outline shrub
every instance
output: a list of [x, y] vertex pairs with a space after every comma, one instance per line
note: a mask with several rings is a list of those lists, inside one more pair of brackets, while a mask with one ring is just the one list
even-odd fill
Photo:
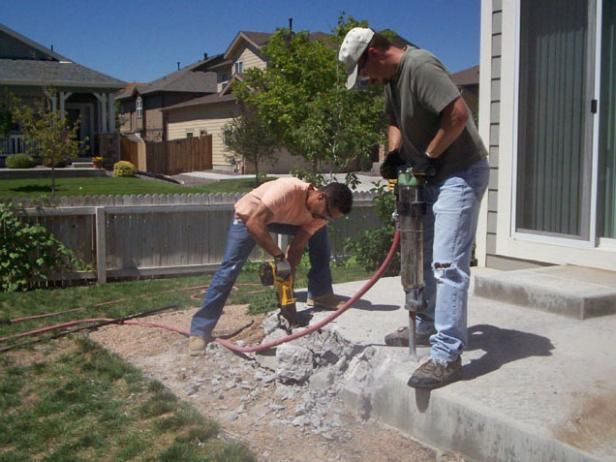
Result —
[[6, 158], [6, 164], [7, 168], [30, 168], [35, 167], [36, 163], [32, 157], [26, 154], [21, 153], [17, 154], [11, 155]]
[[119, 161], [114, 164], [113, 171], [113, 177], [131, 177], [135, 175], [135, 171], [136, 169], [134, 165], [130, 162], [126, 161]]
[[[365, 231], [359, 238], [347, 239], [345, 246], [356, 258], [359, 264], [367, 271], [375, 271], [384, 260], [391, 245], [395, 230], [395, 226], [391, 218], [392, 213], [395, 207], [395, 200], [394, 193], [386, 190], [384, 186], [380, 186], [375, 189], [377, 194], [374, 200], [376, 211], [383, 224], [381, 227]], [[383, 276], [394, 276], [399, 274], [400, 270], [400, 255], [398, 250]]]
[[67, 248], [41, 225], [28, 223], [20, 219], [17, 209], [11, 205], [0, 203], [0, 291], [5, 292], [24, 290], [35, 287], [37, 283], [47, 280], [49, 275], [52, 271], [71, 270], [80, 266], [80, 262], [76, 258], [71, 250]]

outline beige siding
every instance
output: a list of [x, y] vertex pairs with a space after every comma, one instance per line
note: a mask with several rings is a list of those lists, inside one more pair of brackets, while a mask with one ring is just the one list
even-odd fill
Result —
[[181, 139], [186, 138], [189, 132], [195, 136], [199, 136], [201, 130], [207, 131], [207, 133], [212, 135], [212, 160], [214, 169], [225, 170], [230, 170], [231, 166], [225, 158], [224, 154], [228, 152], [223, 142], [222, 133], [223, 126], [228, 122], [236, 115], [237, 109], [236, 103], [232, 102], [218, 104], [193, 107], [169, 111], [168, 115], [167, 132], [168, 140]]
[[250, 68], [255, 68], [266, 69], [266, 63], [258, 56], [251, 50], [246, 47], [241, 53], [237, 59], [235, 59], [235, 63], [239, 61], [243, 62], [243, 67], [244, 71]]

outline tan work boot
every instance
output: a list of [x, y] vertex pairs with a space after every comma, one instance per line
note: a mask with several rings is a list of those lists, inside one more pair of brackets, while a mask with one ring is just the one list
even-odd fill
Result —
[[205, 348], [210, 341], [204, 337], [200, 336], [189, 336], [189, 356], [196, 356], [201, 355], [205, 353]]
[[343, 305], [342, 299], [338, 296], [332, 293], [314, 297], [308, 297], [306, 304], [307, 307], [312, 307], [325, 310], [336, 310]]

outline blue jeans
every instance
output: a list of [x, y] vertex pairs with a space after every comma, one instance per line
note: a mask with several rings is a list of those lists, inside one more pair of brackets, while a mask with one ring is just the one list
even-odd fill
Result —
[[[213, 277], [205, 295], [201, 308], [193, 316], [191, 323], [190, 336], [198, 336], [211, 337], [212, 332], [223, 311], [223, 308], [231, 290], [243, 266], [256, 244], [242, 220], [234, 216], [229, 229], [223, 261]], [[329, 265], [331, 251], [328, 238], [327, 225], [316, 232], [308, 242], [310, 263], [311, 267], [308, 273], [308, 292], [310, 296], [318, 296], [333, 293], [331, 272]], [[299, 228], [298, 226], [274, 223], [267, 226], [270, 232], [294, 235]]]
[[430, 338], [432, 359], [440, 363], [453, 361], [461, 354], [467, 341], [467, 301], [470, 278], [470, 262], [477, 225], [480, 204], [488, 184], [489, 176], [489, 166], [486, 160], [482, 160], [438, 183], [426, 185], [424, 191], [427, 211], [424, 220], [424, 309], [417, 313], [417, 331], [422, 333], [435, 332]]

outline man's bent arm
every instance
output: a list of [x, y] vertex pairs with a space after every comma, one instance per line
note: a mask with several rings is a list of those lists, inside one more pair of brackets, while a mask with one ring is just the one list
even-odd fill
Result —
[[294, 274], [296, 268], [300, 261], [305, 247], [311, 236], [307, 231], [302, 228], [299, 228], [296, 233], [288, 247], [287, 259]]
[[463, 131], [469, 116], [467, 107], [460, 95], [444, 108], [440, 116], [440, 125], [436, 134], [428, 146], [426, 150], [432, 158], [438, 158], [458, 137]]
[[272, 215], [271, 210], [261, 203], [258, 207], [256, 211], [251, 214], [245, 222], [247, 229], [258, 245], [262, 247], [267, 252], [274, 257], [284, 253], [273, 240], [267, 228], [267, 224]]
[[387, 129], [387, 148], [390, 152], [401, 147], [401, 133], [399, 128], [394, 124], [391, 121]]

